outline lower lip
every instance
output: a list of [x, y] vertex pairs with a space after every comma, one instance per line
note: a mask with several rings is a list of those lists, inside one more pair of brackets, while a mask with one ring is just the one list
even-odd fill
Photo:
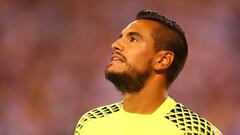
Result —
[[114, 60], [116, 61], [112, 61], [109, 63], [123, 63], [125, 62], [118, 60]]

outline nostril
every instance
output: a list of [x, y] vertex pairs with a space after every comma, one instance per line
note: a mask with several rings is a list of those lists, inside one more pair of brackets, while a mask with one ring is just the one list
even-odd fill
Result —
[[112, 47], [115, 51], [116, 50], [122, 51], [123, 49], [122, 45], [118, 42], [114, 42], [112, 45]]
[[112, 49], [116, 50], [120, 50], [119, 47], [115, 47]]

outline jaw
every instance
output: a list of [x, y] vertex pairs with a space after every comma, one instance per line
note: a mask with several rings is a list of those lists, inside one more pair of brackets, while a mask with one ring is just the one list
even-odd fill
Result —
[[106, 72], [113, 72], [120, 73], [126, 71], [126, 64], [123, 62], [112, 62], [106, 67], [105, 71], [106, 69]]

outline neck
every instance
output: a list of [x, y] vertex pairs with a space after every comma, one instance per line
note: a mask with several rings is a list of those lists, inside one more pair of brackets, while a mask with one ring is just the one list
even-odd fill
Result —
[[123, 109], [128, 112], [132, 113], [147, 114], [151, 114], [164, 102], [168, 95], [167, 91], [164, 86], [166, 85], [164, 84], [158, 83], [160, 82], [164, 82], [164, 77], [154, 76], [155, 77], [151, 77], [147, 80], [146, 81], [144, 86], [139, 93], [124, 93], [124, 98]]

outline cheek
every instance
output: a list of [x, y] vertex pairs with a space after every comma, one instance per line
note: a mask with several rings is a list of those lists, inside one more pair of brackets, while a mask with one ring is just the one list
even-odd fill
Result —
[[126, 56], [127, 60], [127, 64], [128, 64], [136, 69], [136, 70], [141, 71], [145, 71], [147, 67], [148, 68], [149, 68], [149, 64], [152, 60], [154, 56], [154, 52], [150, 45], [150, 43], [148, 44], [144, 43], [142, 44], [138, 44], [138, 45], [131, 48], [128, 48], [127, 53], [126, 51], [127, 57]]
[[143, 72], [147, 70], [151, 64], [151, 59], [143, 55], [139, 55], [139, 56], [132, 57], [127, 63], [128, 66], [129, 64], [129, 67], [133, 67], [135, 69], [140, 72]]
[[150, 60], [152, 59], [152, 53], [148, 51], [140, 51], [138, 52], [134, 53], [136, 54], [132, 54], [131, 59], [132, 57], [132, 60], [144, 65]]

